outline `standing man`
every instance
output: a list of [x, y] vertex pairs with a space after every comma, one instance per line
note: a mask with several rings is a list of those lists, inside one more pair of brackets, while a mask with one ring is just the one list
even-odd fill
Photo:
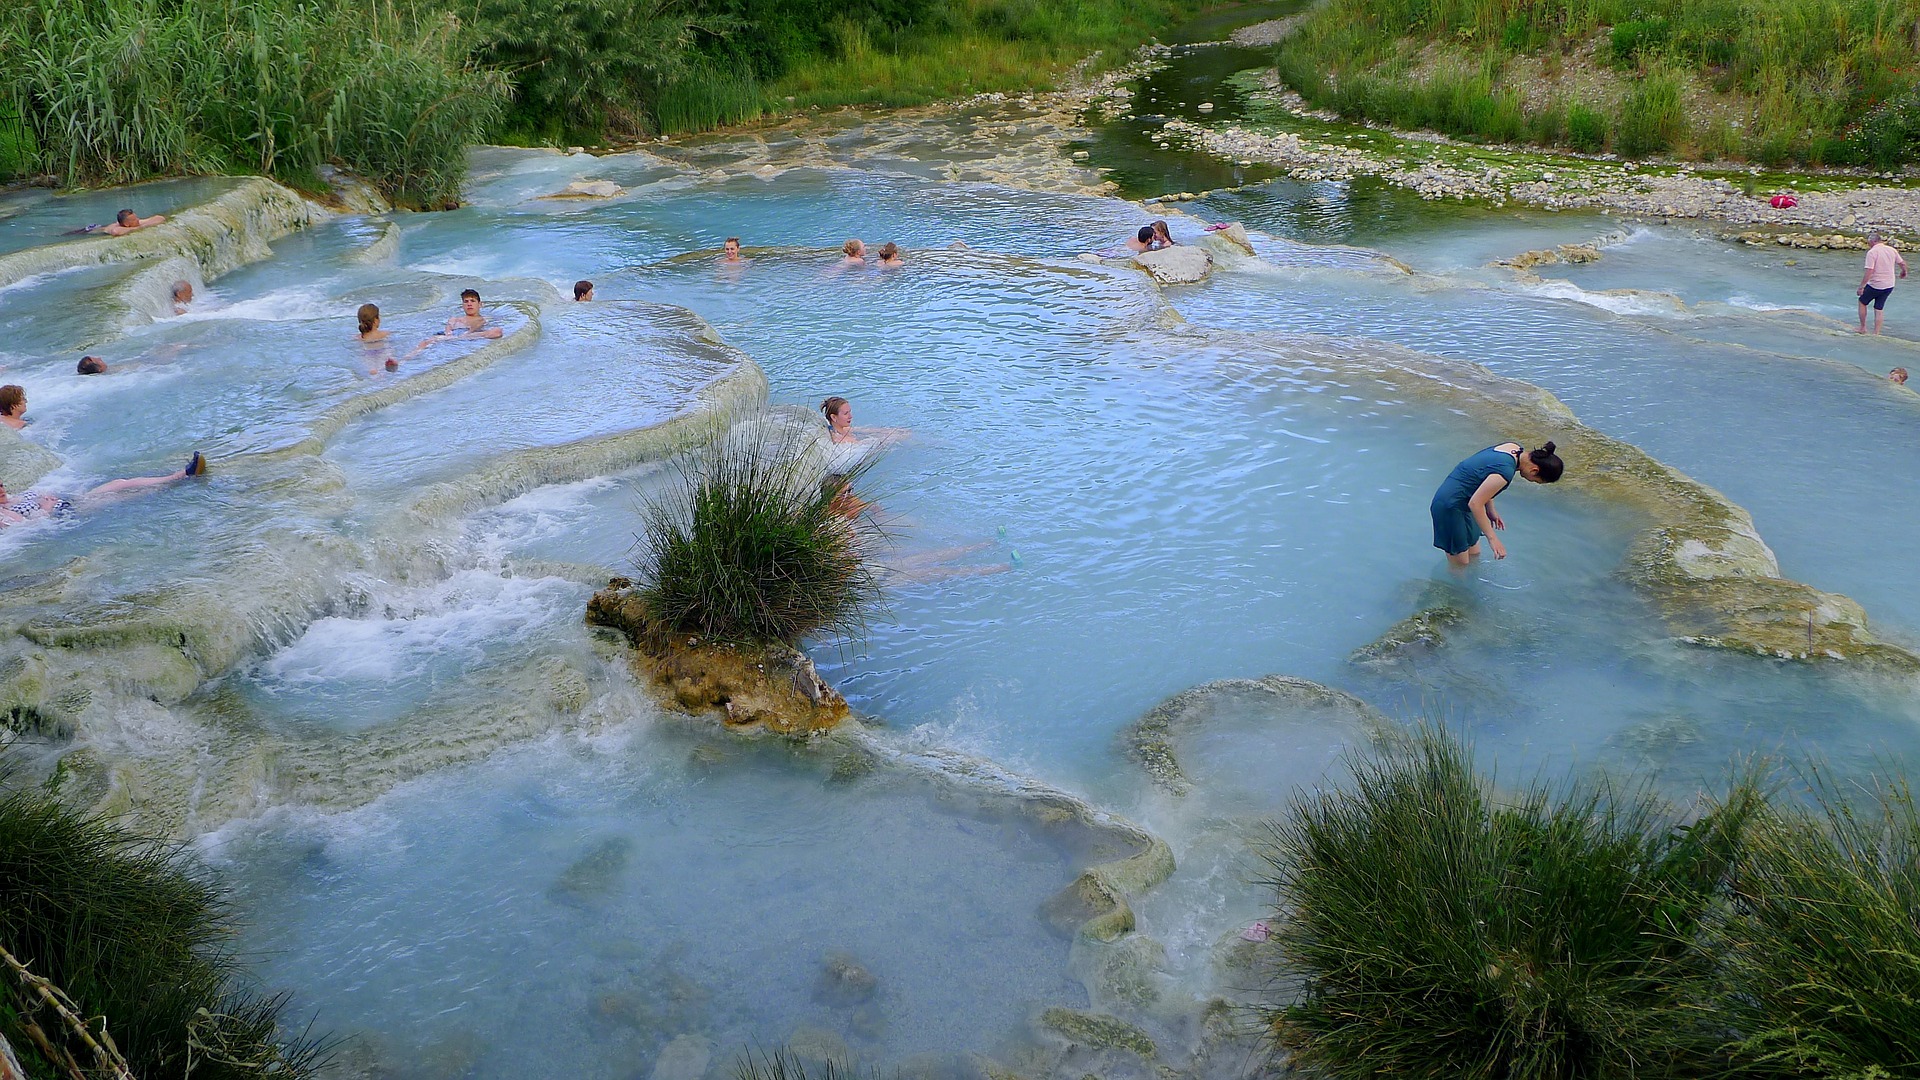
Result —
[[1899, 253], [1886, 243], [1880, 231], [1870, 230], [1867, 237], [1869, 245], [1865, 258], [1862, 282], [1858, 292], [1859, 306], [1859, 324], [1857, 332], [1866, 333], [1867, 310], [1870, 303], [1875, 310], [1873, 334], [1880, 335], [1885, 303], [1896, 282], [1896, 268], [1898, 279], [1907, 276], [1907, 265]]

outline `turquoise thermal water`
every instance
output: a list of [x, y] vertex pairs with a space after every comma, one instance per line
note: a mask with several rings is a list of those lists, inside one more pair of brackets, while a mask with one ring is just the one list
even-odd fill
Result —
[[[841, 783], [815, 754], [717, 737], [657, 714], [578, 619], [592, 579], [627, 569], [641, 502], [664, 482], [657, 464], [537, 487], [450, 524], [408, 516], [422, 488], [465, 483], [515, 452], [597, 438], [669, 419], [732, 364], [666, 304], [694, 312], [766, 371], [774, 402], [812, 409], [830, 393], [852, 398], [856, 424], [908, 430], [866, 481], [897, 533], [889, 608], [859, 643], [815, 642], [814, 659], [892, 746], [983, 756], [1128, 815], [1170, 841], [1182, 870], [1140, 902], [1141, 931], [1167, 944], [1166, 972], [1189, 998], [1210, 993], [1208, 951], [1263, 909], [1247, 845], [1254, 823], [1354, 743], [1346, 729], [1233, 712], [1187, 746], [1199, 793], [1181, 801], [1154, 790], [1116, 747], [1124, 727], [1163, 698], [1206, 681], [1285, 672], [1349, 689], [1398, 720], [1434, 715], [1458, 724], [1508, 770], [1629, 767], [1689, 792], [1750, 750], [1810, 750], [1852, 770], [1920, 751], [1910, 686], [1679, 646], [1617, 572], [1637, 522], [1550, 487], [1503, 495], [1512, 557], [1451, 578], [1430, 546], [1426, 500], [1455, 460], [1507, 436], [1315, 358], [1315, 350], [1365, 354], [1381, 340], [1484, 365], [1554, 391], [1586, 422], [1692, 474], [1749, 507], [1788, 575], [1856, 597], [1889, 639], [1920, 640], [1920, 588], [1900, 564], [1920, 512], [1901, 492], [1920, 463], [1920, 399], [1876, 377], [1909, 347], [1846, 334], [1844, 257], [1787, 257], [1595, 216], [1353, 212], [1341, 190], [1280, 183], [1200, 207], [1247, 221], [1266, 260], [1161, 295], [1136, 273], [1074, 260], [1138, 227], [1142, 209], [1117, 200], [926, 180], [909, 164], [711, 179], [644, 155], [605, 159], [489, 149], [478, 153], [470, 208], [399, 218], [399, 252], [366, 262], [379, 223], [338, 219], [276, 244], [274, 257], [212, 282], [188, 316], [144, 324], [111, 317], [119, 269], [59, 275], [0, 293], [7, 378], [28, 386], [33, 437], [68, 460], [43, 489], [175, 468], [195, 446], [215, 456], [213, 477], [0, 536], [10, 574], [83, 558], [100, 600], [220, 576], [270, 542], [303, 552], [328, 601], [280, 627], [217, 689], [289, 737], [319, 740], [412, 730], [428, 710], [488, 713], [553, 662], [588, 672], [591, 723], [418, 779], [345, 812], [288, 809], [224, 827], [203, 846], [238, 892], [263, 978], [371, 1055], [454, 1076], [632, 1075], [688, 1034], [711, 1048], [715, 1076], [743, 1049], [826, 1031], [864, 1059], [890, 1064], [1003, 1046], [1044, 1005], [1113, 1007], [1039, 915], [1040, 904], [1109, 850], [1006, 799], [893, 768]], [[351, 336], [355, 306], [376, 301], [403, 350], [441, 325], [469, 284], [530, 343], [432, 393], [386, 404], [346, 424], [301, 471], [282, 475], [252, 456], [297, 445], [331, 408], [469, 357], [477, 344], [437, 345], [393, 375], [367, 372]], [[1458, 643], [1405, 671], [1371, 673], [1346, 659], [1439, 588], [1471, 613]], [[1486, 262], [1530, 248], [1602, 237], [1603, 259], [1524, 282]], [[904, 270], [836, 269], [838, 243], [851, 233], [907, 248]], [[576, 178], [615, 178], [629, 193], [608, 201], [537, 200]], [[878, 980], [857, 1002], [825, 972], [849, 956]], [[129, 365], [104, 377], [71, 374], [80, 350]], [[727, 235], [744, 237], [751, 261], [728, 269], [711, 257]], [[596, 304], [560, 300], [581, 276], [597, 282]], [[1920, 324], [1895, 293], [1894, 326]]]

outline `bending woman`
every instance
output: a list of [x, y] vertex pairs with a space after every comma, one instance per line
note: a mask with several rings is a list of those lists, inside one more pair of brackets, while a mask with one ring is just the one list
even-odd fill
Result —
[[77, 502], [122, 492], [153, 488], [191, 477], [204, 475], [208, 467], [205, 457], [196, 450], [185, 467], [167, 475], [116, 479], [99, 485], [71, 498], [49, 493], [29, 492], [17, 497], [11, 497], [0, 483], [0, 528], [46, 517], [66, 518], [72, 515]]
[[1504, 521], [1492, 504], [1495, 497], [1510, 485], [1516, 473], [1532, 483], [1555, 483], [1563, 474], [1564, 464], [1555, 452], [1555, 444], [1551, 441], [1531, 452], [1511, 441], [1483, 450], [1458, 464], [1438, 488], [1431, 503], [1435, 546], [1445, 552], [1451, 565], [1464, 568], [1479, 552], [1479, 542], [1484, 535], [1496, 558], [1505, 559], [1507, 552], [1494, 531], [1504, 529]]

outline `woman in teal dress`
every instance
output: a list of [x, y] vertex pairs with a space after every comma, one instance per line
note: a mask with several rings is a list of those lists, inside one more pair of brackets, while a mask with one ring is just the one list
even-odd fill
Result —
[[1561, 477], [1564, 467], [1552, 441], [1529, 453], [1519, 443], [1507, 442], [1483, 450], [1458, 464], [1440, 485], [1431, 502], [1435, 546], [1447, 554], [1450, 564], [1463, 568], [1479, 551], [1479, 542], [1484, 534], [1496, 558], [1505, 558], [1507, 553], [1494, 531], [1504, 529], [1504, 521], [1493, 506], [1494, 498], [1510, 484], [1516, 474], [1534, 483], [1553, 483]]

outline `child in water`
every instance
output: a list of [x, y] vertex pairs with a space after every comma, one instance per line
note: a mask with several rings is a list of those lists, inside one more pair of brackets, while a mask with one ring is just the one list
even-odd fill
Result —
[[1435, 546], [1445, 552], [1452, 567], [1464, 567], [1478, 554], [1481, 537], [1488, 541], [1496, 558], [1505, 559], [1507, 552], [1494, 531], [1504, 529], [1504, 521], [1493, 506], [1493, 499], [1510, 485], [1516, 473], [1533, 483], [1552, 484], [1561, 477], [1564, 467], [1552, 441], [1531, 452], [1511, 441], [1490, 447], [1457, 464], [1438, 488], [1431, 503]]

